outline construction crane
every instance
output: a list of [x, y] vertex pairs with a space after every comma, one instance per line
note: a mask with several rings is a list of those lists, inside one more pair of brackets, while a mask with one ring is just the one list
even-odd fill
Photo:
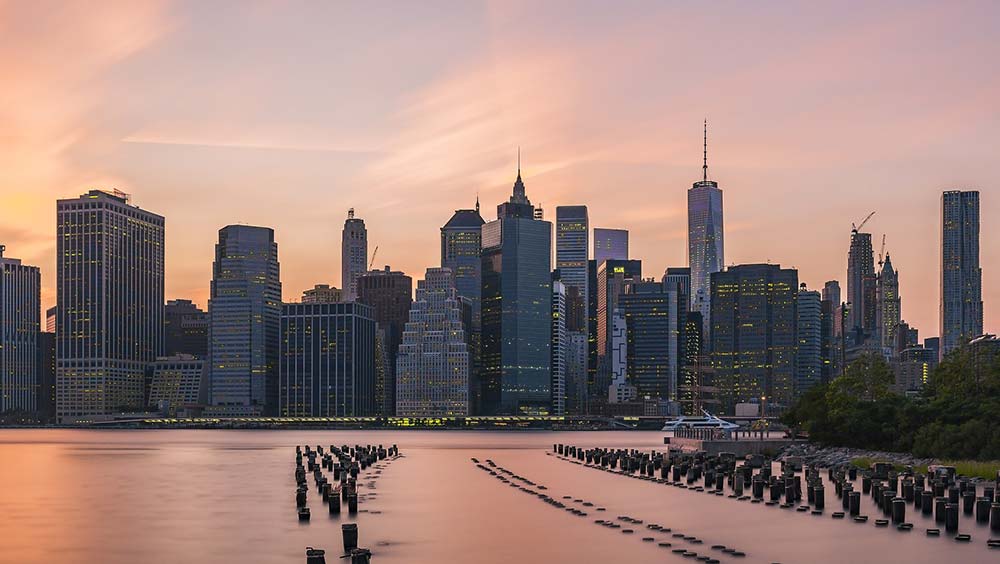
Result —
[[378, 249], [378, 245], [377, 244], [373, 252], [370, 263], [369, 262], [368, 270], [371, 270], [374, 263], [374, 261], [376, 257]]
[[879, 255], [879, 259], [878, 263], [880, 270], [883, 265], [884, 261], [885, 248], [886, 236], [887, 235], [883, 234]]
[[871, 218], [871, 217], [877, 212], [873, 211], [867, 215], [865, 219], [858, 225], [852, 224], [852, 234], [858, 233], [863, 227]]

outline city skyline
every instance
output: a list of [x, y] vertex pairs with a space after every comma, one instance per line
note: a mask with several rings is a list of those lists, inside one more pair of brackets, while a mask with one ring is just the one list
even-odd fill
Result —
[[[226, 224], [245, 223], [272, 227], [282, 248], [284, 300], [322, 282], [340, 285], [337, 240], [345, 211], [353, 206], [368, 226], [370, 247], [380, 246], [375, 268], [388, 264], [411, 275], [437, 263], [439, 229], [454, 209], [472, 207], [477, 194], [487, 208], [506, 199], [517, 144], [524, 146], [523, 172], [535, 198], [550, 214], [557, 205], [588, 205], [591, 225], [629, 229], [632, 257], [642, 259], [650, 273], [685, 264], [685, 190], [700, 176], [702, 119], [712, 120], [711, 177], [726, 189], [726, 265], [769, 261], [796, 269], [811, 289], [835, 279], [844, 287], [850, 224], [877, 210], [868, 228], [877, 242], [884, 232], [895, 266], [902, 271], [903, 320], [932, 336], [938, 325], [940, 245], [940, 192], [953, 189], [982, 191], [982, 217], [996, 217], [1000, 204], [989, 192], [1000, 178], [989, 148], [999, 145], [991, 100], [999, 85], [969, 54], [995, 52], [988, 31], [990, 4], [954, 9], [917, 4], [863, 7], [846, 14], [827, 6], [736, 8], [720, 14], [693, 7], [662, 6], [637, 21], [629, 7], [614, 15], [586, 7], [565, 20], [564, 34], [594, 59], [568, 52], [541, 30], [555, 22], [555, 9], [544, 5], [529, 22], [515, 6], [451, 6], [452, 17], [470, 24], [470, 33], [416, 25], [404, 46], [380, 38], [358, 63], [329, 59], [340, 40], [328, 39], [305, 54], [295, 40], [287, 47], [310, 62], [324, 60], [331, 76], [351, 78], [346, 93], [307, 81], [311, 75], [276, 55], [259, 61], [268, 72], [231, 70], [214, 77], [216, 55], [247, 69], [252, 56], [239, 54], [233, 26], [270, 27], [307, 36], [311, 26], [262, 6], [225, 23], [213, 8], [182, 4], [171, 9], [140, 4], [83, 14], [68, 6], [39, 22], [31, 6], [5, 6], [8, 21], [34, 20], [33, 35], [11, 35], [3, 41], [28, 57], [46, 60], [101, 45], [72, 69], [58, 64], [29, 71], [13, 60], [0, 61], [13, 74], [11, 134], [2, 141], [0, 184], [12, 212], [0, 231], [8, 253], [42, 269], [43, 309], [55, 304], [55, 199], [72, 197], [94, 187], [132, 192], [134, 204], [166, 216], [166, 299], [184, 298], [206, 308], [215, 233]], [[990, 282], [1000, 251], [986, 221], [982, 234], [984, 330], [995, 333], [1000, 287]], [[693, 34], [669, 22], [680, 11], [692, 22], [709, 21], [724, 33], [685, 63], [668, 58]], [[803, 46], [792, 54], [747, 23], [766, 19]], [[643, 81], [631, 104], [590, 83], [600, 77], [602, 82]], [[390, 15], [346, 7], [359, 22], [378, 17], [395, 26], [412, 17], [407, 8]], [[530, 84], [547, 79], [566, 103], [556, 106], [531, 95]], [[386, 60], [407, 55], [417, 66], [411, 75], [392, 77]], [[245, 87], [258, 88], [265, 77], [271, 84], [254, 104], [231, 104]], [[771, 78], [793, 74], [805, 80], [743, 80], [748, 62]], [[218, 40], [221, 53], [193, 61], [188, 50]], [[450, 55], [451, 33], [474, 46], [465, 55]], [[830, 94], [815, 93], [832, 67], [839, 77]], [[959, 37], [937, 38], [941, 24], [971, 31]], [[904, 57], [879, 48], [888, 39], [910, 55]], [[205, 107], [206, 86], [218, 91], [218, 104]], [[637, 75], [618, 67], [622, 55], [633, 59]], [[364, 97], [396, 88], [408, 96]], [[61, 40], [35, 42], [38, 32]], [[485, 41], [464, 37], [486, 30]], [[375, 112], [392, 118], [371, 123]], [[697, 96], [685, 86], [698, 81]], [[490, 42], [504, 36], [502, 50]]]

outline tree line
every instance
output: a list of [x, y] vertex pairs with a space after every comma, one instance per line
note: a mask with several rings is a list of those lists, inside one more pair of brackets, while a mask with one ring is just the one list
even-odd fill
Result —
[[984, 460], [1000, 460], [1000, 355], [995, 351], [986, 355], [964, 346], [948, 354], [930, 374], [921, 392], [915, 395], [904, 395], [893, 392], [894, 375], [891, 366], [878, 354], [865, 355], [849, 365], [842, 375], [827, 383], [811, 387], [783, 417], [783, 422], [796, 431], [805, 431], [811, 441], [826, 445], [910, 453], [921, 458]]

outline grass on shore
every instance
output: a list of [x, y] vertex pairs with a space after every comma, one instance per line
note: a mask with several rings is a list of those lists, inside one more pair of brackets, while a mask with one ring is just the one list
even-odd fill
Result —
[[[987, 480], [992, 480], [996, 479], [998, 470], [1000, 470], [1000, 461], [972, 461], [965, 460], [961, 461], [943, 461], [938, 464], [946, 466], [952, 466], [956, 468], [957, 474], [969, 477], [976, 477]], [[859, 457], [852, 460], [852, 464], [861, 469], [869, 469], [873, 463], [883, 461], [867, 457]], [[926, 474], [928, 469], [926, 465], [913, 467], [915, 472]], [[894, 468], [899, 472], [905, 468], [903, 465], [894, 464]]]

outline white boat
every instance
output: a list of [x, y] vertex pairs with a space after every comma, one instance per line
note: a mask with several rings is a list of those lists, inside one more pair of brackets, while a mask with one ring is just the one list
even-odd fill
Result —
[[702, 409], [703, 416], [681, 416], [675, 419], [667, 421], [661, 431], [675, 431], [681, 429], [710, 429], [733, 430], [740, 428], [738, 424], [732, 423], [721, 419]]

